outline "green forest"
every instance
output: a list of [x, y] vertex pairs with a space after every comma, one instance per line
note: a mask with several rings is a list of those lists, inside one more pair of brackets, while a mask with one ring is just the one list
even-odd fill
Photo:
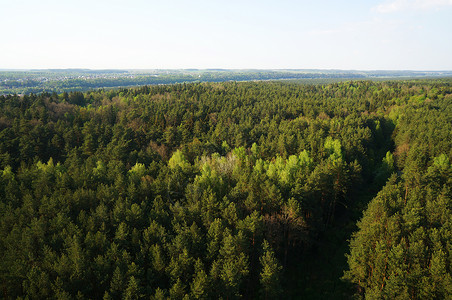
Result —
[[411, 78], [425, 78], [452, 77], [452, 71], [361, 71], [339, 70], [293, 69], [262, 70], [258, 69], [182, 69], [176, 70], [172, 69], [142, 70], [120, 70], [110, 69], [102, 70], [80, 69], [58, 69], [6, 70], [0, 69], [0, 95], [41, 93], [45, 92], [52, 93], [58, 93], [79, 91], [83, 92], [95, 89], [127, 88], [146, 85], [179, 84], [188, 83], [211, 82], [243, 81], [288, 80], [312, 84], [363, 79], [381, 80]]
[[452, 292], [451, 264], [452, 260], [452, 78], [382, 81], [351, 81], [326, 84], [301, 84], [286, 82], [248, 82], [192, 83], [90, 91], [0, 96], [0, 298], [9, 299], [398, 299], [450, 299]]
[[452, 75], [452, 72], [416, 72], [398, 71], [363, 72], [341, 71], [309, 70], [228, 70], [218, 69], [202, 70], [194, 69], [172, 70], [100, 70], [78, 69], [63, 69], [61, 70], [27, 70], [0, 71], [0, 94], [24, 94], [48, 92], [54, 92], [58, 93], [78, 91], [82, 92], [95, 89], [101, 89], [122, 88], [147, 85], [178, 84], [187, 83], [237, 81], [266, 80], [296, 80], [312, 82], [321, 81], [343, 81], [349, 78], [358, 78], [390, 76], [398, 77], [403, 76], [419, 76], [432, 77]]

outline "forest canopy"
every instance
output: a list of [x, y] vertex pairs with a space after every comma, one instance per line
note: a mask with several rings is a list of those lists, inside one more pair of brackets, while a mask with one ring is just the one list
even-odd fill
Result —
[[354, 295], [368, 299], [441, 299], [452, 295], [451, 263], [452, 259], [451, 197], [452, 193], [452, 79], [377, 82], [357, 81], [312, 85], [277, 82], [254, 82], [194, 83], [92, 91], [0, 96], [0, 292], [4, 298], [115, 299], [212, 299], [259, 298], [266, 299], [331, 298], [348, 299]]

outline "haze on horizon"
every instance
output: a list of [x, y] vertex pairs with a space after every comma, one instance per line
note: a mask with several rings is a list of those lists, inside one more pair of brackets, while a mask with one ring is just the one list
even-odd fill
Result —
[[376, 0], [362, 1], [354, 0], [343, 2], [329, 0], [313, 1], [254, 1], [238, 1], [196, 0], [192, 1], [98, 0], [58, 1], [2, 0], [3, 15], [0, 21], [3, 45], [0, 51], [0, 69], [37, 69], [60, 68], [117, 69], [183, 69], [187, 68], [264, 69], [418, 70], [452, 70], [452, 38], [452, 0]]

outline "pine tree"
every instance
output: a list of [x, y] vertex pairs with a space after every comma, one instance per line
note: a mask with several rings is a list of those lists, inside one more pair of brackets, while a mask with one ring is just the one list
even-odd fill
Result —
[[139, 299], [141, 296], [139, 284], [138, 280], [133, 276], [132, 275], [129, 279], [127, 287], [125, 291], [124, 292], [124, 299], [127, 300]]
[[265, 239], [262, 246], [263, 253], [259, 259], [262, 269], [260, 273], [261, 293], [264, 299], [277, 299], [281, 292], [280, 279], [280, 275], [282, 268], [275, 256], [275, 255], [268, 242]]

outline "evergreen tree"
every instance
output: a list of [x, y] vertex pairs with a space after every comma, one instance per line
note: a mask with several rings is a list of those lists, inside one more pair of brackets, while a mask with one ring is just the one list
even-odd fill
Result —
[[265, 239], [262, 246], [263, 253], [259, 259], [262, 267], [260, 274], [261, 292], [263, 299], [274, 299], [279, 297], [281, 293], [280, 278], [280, 273], [282, 269], [275, 256], [270, 246]]

